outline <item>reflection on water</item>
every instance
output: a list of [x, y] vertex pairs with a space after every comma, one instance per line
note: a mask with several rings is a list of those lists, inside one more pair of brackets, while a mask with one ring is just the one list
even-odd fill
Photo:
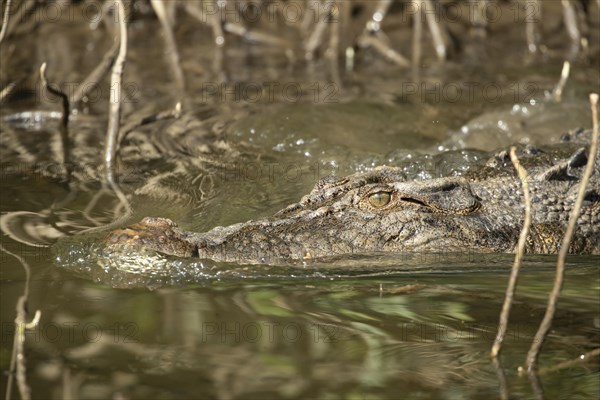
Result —
[[[444, 254], [344, 257], [286, 267], [219, 264], [148, 255], [146, 271], [127, 269], [127, 260], [104, 258], [98, 242], [110, 224], [121, 225], [148, 215], [172, 218], [185, 228], [200, 231], [270, 214], [305, 195], [321, 177], [366, 171], [383, 164], [400, 166], [409, 180], [461, 174], [484, 160], [487, 152], [514, 142], [543, 144], [556, 140], [565, 130], [590, 126], [587, 90], [598, 85], [597, 36], [590, 35], [589, 60], [573, 59], [572, 74], [560, 104], [548, 97], [561, 70], [563, 53], [548, 52], [538, 58], [526, 55], [522, 29], [502, 31], [485, 46], [466, 48], [443, 66], [436, 63], [432, 48], [424, 48], [423, 67], [417, 75], [376, 58], [335, 74], [324, 59], [296, 68], [284, 55], [256, 46], [226, 48], [226, 71], [212, 71], [213, 45], [185, 19], [177, 32], [188, 88], [183, 117], [133, 129], [122, 142], [119, 175], [134, 212], [128, 216], [112, 192], [102, 190], [100, 156], [106, 123], [107, 92], [83, 106], [70, 122], [74, 143], [70, 182], [61, 159], [56, 134], [59, 105], [24, 92], [3, 104], [0, 119], [2, 245], [26, 258], [33, 268], [28, 310], [42, 310], [40, 326], [26, 333], [27, 378], [35, 398], [299, 398], [350, 399], [499, 398], [503, 389], [489, 357], [512, 257], [508, 255]], [[600, 346], [600, 270], [598, 257], [571, 257], [555, 323], [541, 356], [541, 381], [548, 398], [597, 398], [600, 394], [600, 364], [597, 356], [589, 360], [580, 357]], [[544, 310], [556, 257], [526, 257], [501, 361], [510, 398], [527, 398], [535, 395], [529, 381], [517, 374]], [[152, 36], [159, 44], [157, 22], [148, 18], [131, 26], [131, 45], [126, 75], [134, 90], [124, 106], [125, 124], [173, 107], [180, 100], [161, 63], [163, 47], [140, 44]], [[84, 75], [94, 67], [88, 28], [74, 23], [62, 30], [42, 23], [40, 38], [48, 31], [59, 41], [20, 37], [32, 52], [15, 52], [6, 69], [29, 78], [33, 74], [20, 66], [47, 60], [52, 80]], [[22, 269], [16, 261], [2, 252], [0, 306], [2, 325], [1, 369], [8, 372], [14, 331], [14, 305], [24, 286]], [[250, 90], [267, 82], [280, 82], [275, 97], [249, 100]], [[577, 358], [581, 362], [556, 370], [546, 369]], [[393, 41], [405, 45], [411, 42], [405, 31]], [[62, 43], [51, 52], [48, 43]]]
[[[30, 307], [42, 310], [43, 320], [37, 329], [27, 333], [31, 384], [35, 387], [55, 387], [56, 393], [70, 389], [82, 397], [108, 397], [117, 393], [129, 398], [150, 397], [193, 397], [203, 392], [203, 397], [236, 398], [278, 397], [283, 398], [329, 397], [338, 398], [396, 398], [400, 387], [404, 398], [499, 397], [499, 383], [488, 355], [495, 333], [511, 257], [507, 255], [473, 259], [477, 271], [465, 271], [472, 266], [466, 261], [430, 260], [429, 265], [434, 271], [407, 271], [401, 262], [356, 261], [342, 270], [324, 266], [278, 272], [257, 270], [240, 272], [240, 278], [217, 274], [200, 285], [119, 291], [74, 278], [69, 272], [46, 267], [33, 282]], [[573, 257], [554, 328], [542, 356], [541, 365], [549, 366], [578, 357], [599, 345], [600, 326], [598, 296], [600, 276], [596, 258]], [[519, 398], [533, 395], [527, 380], [516, 373], [543, 314], [546, 296], [552, 283], [554, 257], [529, 257], [525, 263], [502, 359], [511, 396]], [[569, 398], [574, 394], [592, 399], [598, 392], [598, 360], [542, 375], [542, 383], [551, 398]], [[19, 283], [6, 279], [2, 295], [4, 299], [21, 289]], [[6, 324], [5, 335], [10, 336], [11, 324]]]

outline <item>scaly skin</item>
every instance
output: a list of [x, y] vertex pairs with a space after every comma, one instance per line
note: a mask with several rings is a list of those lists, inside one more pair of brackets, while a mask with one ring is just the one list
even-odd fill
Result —
[[[524, 208], [521, 184], [504, 150], [497, 154], [484, 166], [463, 176], [409, 182], [403, 181], [401, 170], [390, 167], [380, 167], [371, 172], [355, 174], [342, 179], [330, 177], [321, 180], [307, 196], [268, 218], [213, 229], [204, 234], [182, 231], [170, 220], [159, 218], [146, 218], [133, 226], [111, 232], [106, 238], [107, 250], [116, 252], [135, 251], [140, 247], [182, 257], [193, 257], [245, 264], [279, 264], [345, 254], [421, 252], [514, 252], [524, 217]], [[530, 176], [529, 184], [532, 197], [533, 221], [526, 252], [542, 254], [557, 253], [579, 188], [579, 180], [587, 158], [584, 146], [574, 147], [544, 151], [527, 148], [519, 155]], [[580, 254], [600, 254], [600, 175], [597, 163], [589, 186], [569, 252]]]

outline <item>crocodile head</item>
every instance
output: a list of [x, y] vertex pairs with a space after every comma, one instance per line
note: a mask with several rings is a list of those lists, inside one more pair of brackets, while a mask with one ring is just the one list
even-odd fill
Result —
[[498, 246], [509, 247], [505, 235], [491, 234], [489, 221], [480, 198], [474, 194], [468, 181], [463, 178], [443, 178], [424, 181], [404, 182], [401, 170], [389, 167], [380, 167], [371, 172], [356, 174], [342, 179], [329, 177], [318, 182], [313, 190], [299, 202], [291, 205], [268, 218], [213, 229], [205, 233], [191, 233], [180, 230], [168, 219], [147, 218], [132, 227], [112, 232], [107, 239], [111, 246], [138, 245], [165, 253], [181, 256], [197, 255], [201, 258], [238, 263], [279, 263], [355, 253], [461, 251], [468, 247], [481, 251], [499, 251]]

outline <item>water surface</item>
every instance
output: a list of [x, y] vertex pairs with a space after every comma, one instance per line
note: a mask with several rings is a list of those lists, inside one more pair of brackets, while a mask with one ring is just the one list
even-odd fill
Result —
[[[184, 99], [184, 116], [134, 130], [124, 143], [120, 185], [134, 209], [127, 215], [112, 192], [102, 190], [100, 154], [106, 125], [107, 93], [88, 103], [73, 118], [75, 183], [70, 187], [64, 181], [65, 168], [57, 160], [59, 104], [23, 91], [2, 104], [2, 246], [23, 256], [31, 266], [29, 313], [41, 310], [40, 326], [26, 333], [27, 378], [34, 398], [258, 398], [389, 399], [536, 397], [534, 385], [518, 373], [544, 310], [553, 279], [556, 256], [526, 256], [499, 369], [488, 358], [512, 261], [512, 255], [451, 254], [381, 255], [336, 258], [291, 266], [250, 266], [160, 257], [147, 259], [155, 274], [129, 271], [102, 258], [98, 241], [110, 226], [120, 226], [148, 215], [170, 217], [186, 229], [201, 230], [269, 215], [305, 195], [321, 177], [366, 171], [383, 164], [402, 167], [410, 180], [461, 174], [484, 160], [490, 151], [515, 143], [554, 144], [566, 130], [592, 126], [586, 92], [600, 85], [597, 53], [573, 61], [572, 75], [559, 104], [549, 96], [559, 75], [564, 57], [560, 31], [545, 37], [556, 50], [539, 57], [527, 55], [522, 25], [516, 30], [507, 29], [473, 53], [464, 49], [441, 66], [430, 48], [424, 48], [424, 62], [418, 74], [397, 67], [370, 53], [351, 71], [332, 69], [326, 60], [293, 64], [280, 52], [239, 43], [226, 47], [223, 69], [212, 70], [215, 54], [208, 32], [185, 19], [177, 33], [187, 84], [187, 95], [176, 91], [163, 58], [157, 22], [147, 16], [131, 25], [131, 48], [125, 76], [134, 96], [123, 106], [125, 122], [174, 107], [175, 102]], [[600, 396], [599, 358], [580, 358], [600, 345], [600, 264], [597, 256], [571, 256], [555, 322], [540, 357], [541, 383], [548, 398], [589, 399]], [[38, 49], [25, 64], [23, 51], [6, 64], [15, 78], [33, 71], [21, 71], [16, 65], [49, 62], [52, 81], [83, 78], [96, 62], [94, 47], [111, 46], [103, 34], [89, 38], [89, 29], [80, 24], [42, 25], [40, 33], [62, 44], [59, 52], [48, 51], [47, 41], [23, 37], [14, 40]], [[2, 252], [0, 303], [2, 330], [1, 367], [8, 372], [14, 333], [14, 306], [24, 287], [24, 271], [15, 259]], [[302, 91], [248, 101], [249, 90], [268, 81]], [[401, 30], [393, 39], [409, 44], [409, 30]], [[223, 70], [234, 89], [224, 91]], [[563, 368], [561, 363], [577, 359], [581, 361]]]

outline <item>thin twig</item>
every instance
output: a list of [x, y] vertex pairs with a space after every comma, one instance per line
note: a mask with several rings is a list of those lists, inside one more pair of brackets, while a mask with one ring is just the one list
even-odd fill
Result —
[[117, 152], [118, 141], [120, 125], [120, 108], [122, 99], [121, 96], [122, 91], [121, 84], [127, 50], [127, 24], [125, 10], [122, 0], [115, 0], [116, 7], [115, 11], [119, 28], [120, 45], [118, 55], [113, 66], [111, 78], [111, 89], [109, 117], [109, 121], [106, 138], [105, 149], [105, 156], [106, 178], [105, 182], [118, 198], [120, 203], [125, 208], [127, 213], [131, 213], [132, 209], [126, 197], [119, 187], [115, 179], [115, 160]]
[[225, 40], [220, 13], [221, 12], [216, 12], [218, 6], [214, 0], [207, 0], [210, 1], [215, 11], [211, 16], [210, 23], [213, 30], [213, 34], [216, 46], [225, 46]]
[[375, 21], [381, 22], [385, 17], [390, 7], [393, 2], [393, 0], [380, 0], [371, 18]]
[[[286, 40], [267, 33], [256, 30], [250, 30], [241, 24], [234, 22], [226, 22], [223, 26], [224, 31], [228, 33], [236, 35], [241, 37], [245, 40], [249, 42], [260, 43], [268, 45], [271, 45], [287, 49], [289, 49], [290, 45]], [[218, 47], [220, 45], [217, 43]]]
[[[14, 33], [21, 34], [19, 33], [27, 32], [41, 22], [39, 18], [30, 18], [33, 14], [32, 11], [35, 7], [43, 5], [42, 3], [36, 0], [24, 0], [19, 3], [14, 1], [16, 10], [9, 12], [12, 14], [12, 18], [8, 20], [6, 24], [3, 24], [3, 28], [6, 29], [4, 39]], [[29, 21], [24, 21], [28, 18], [29, 16]]]
[[420, 2], [415, 15], [413, 15], [413, 23], [412, 58], [412, 65], [415, 70], [419, 67], [421, 59], [422, 53], [422, 36], [423, 28], [422, 19], [423, 15], [422, 6], [422, 2]]
[[330, 59], [335, 60], [336, 66], [339, 55], [340, 31], [340, 26], [339, 19], [340, 13], [339, 6], [336, 1], [333, 0], [331, 8], [331, 27], [330, 32], [329, 45], [325, 55]]
[[477, 0], [477, 9], [474, 14], [473, 23], [474, 27], [482, 32], [483, 35], [485, 35], [485, 29], [487, 26], [487, 15], [485, 15], [486, 11], [486, 0]]
[[[320, 2], [316, 1], [310, 2], [306, 0], [302, 6], [302, 18], [299, 24], [299, 30], [303, 38], [304, 37], [308, 37], [311, 28], [315, 19], [313, 16], [317, 14], [319, 7]], [[291, 23], [287, 20], [288, 25]], [[284, 17], [286, 20], [288, 19]]]
[[26, 322], [26, 309], [29, 292], [29, 287], [31, 275], [31, 268], [23, 257], [8, 250], [0, 244], [0, 250], [16, 258], [22, 266], [25, 272], [25, 286], [22, 294], [17, 301], [15, 322], [16, 328], [11, 359], [10, 368], [5, 396], [6, 400], [11, 398], [12, 386], [13, 381], [16, 371], [17, 384], [21, 398], [26, 400], [31, 398], [31, 391], [26, 381], [26, 359], [24, 353], [25, 335], [24, 333], [26, 329], [34, 329], [39, 322], [41, 315], [41, 310], [36, 310], [33, 320], [29, 323]]
[[345, 67], [346, 71], [350, 72], [354, 70], [355, 56], [355, 52], [353, 47], [352, 46], [348, 46], [345, 51]]
[[352, 3], [345, 1], [336, 1], [336, 11], [335, 18], [333, 21], [338, 27], [339, 32], [338, 37], [339, 42], [338, 47], [339, 51], [338, 56], [343, 55], [348, 47], [352, 47], [354, 39], [352, 37], [353, 33], [351, 28], [352, 20]]
[[105, 1], [102, 6], [100, 10], [100, 17], [91, 21], [89, 25], [89, 26], [91, 30], [96, 30], [101, 22], [108, 20], [104, 17], [109, 14], [109, 10], [114, 6], [114, 2], [110, 1]]
[[71, 105], [76, 105], [97, 86], [113, 64], [119, 51], [120, 45], [119, 41], [116, 39], [112, 46], [97, 66], [86, 78], [73, 94], [70, 99]]
[[247, 28], [239, 22], [225, 22], [221, 21], [220, 13], [216, 12], [218, 8], [213, 0], [209, 0], [211, 5], [211, 9], [216, 10], [207, 16], [202, 9], [198, 7], [199, 2], [186, 2], [184, 9], [188, 14], [200, 22], [211, 27], [213, 32], [214, 41], [218, 48], [222, 48], [225, 44], [225, 39], [224, 32], [239, 36], [248, 41], [281, 47], [288, 49], [290, 46], [286, 40], [265, 32], [255, 30], [251, 30]]
[[381, 29], [381, 23], [387, 13], [392, 2], [391, 0], [380, 0], [377, 5], [370, 19], [366, 23], [364, 30], [357, 40], [359, 46], [364, 48], [371, 47], [385, 57], [402, 67], [406, 67], [410, 66], [410, 62], [401, 54], [392, 48], [386, 36]]
[[161, 24], [164, 34], [166, 50], [170, 67], [174, 76], [177, 89], [179, 93], [183, 93], [185, 90], [185, 81], [183, 72], [181, 66], [177, 47], [172, 27], [172, 22], [168, 16], [163, 0], [151, 0], [151, 4]]
[[2, 43], [3, 39], [4, 39], [8, 29], [9, 20], [10, 14], [10, 10], [12, 2], [12, 0], [7, 0], [7, 2], [5, 8], [5, 12], [3, 18], [2, 27], [0, 30], [0, 43]]
[[120, 121], [121, 91], [122, 93], [121, 83], [125, 60], [127, 53], [127, 24], [124, 5], [122, 0], [115, 0], [117, 7], [115, 11], [119, 30], [120, 43], [119, 52], [112, 69], [109, 120], [105, 145], [104, 159], [106, 170], [106, 180], [109, 182], [114, 182], [115, 162]]
[[422, 4], [426, 7], [425, 14], [427, 24], [431, 33], [434, 46], [437, 56], [440, 61], [444, 61], [446, 58], [447, 52], [442, 33], [442, 26], [438, 23], [436, 14], [426, 10], [434, 10], [431, 0], [423, 0]]
[[581, 34], [578, 25], [577, 17], [575, 9], [571, 1], [567, 0], [561, 0], [563, 11], [563, 17], [566, 30], [568, 35], [573, 43], [580, 44]]
[[406, 67], [410, 66], [410, 61], [401, 54], [392, 48], [379, 37], [374, 36], [367, 32], [366, 32], [361, 35], [358, 42], [361, 47], [371, 47], [378, 52], [401, 67]]
[[570, 74], [570, 62], [566, 60], [563, 64], [563, 67], [561, 71], [561, 75], [559, 81], [555, 87], [552, 93], [553, 98], [555, 102], [560, 102], [562, 98], [562, 94], [565, 86]]
[[[526, 37], [527, 41], [528, 49], [530, 53], [535, 53], [538, 49], [538, 44], [537, 23], [541, 16], [542, 15], [538, 15], [538, 11], [540, 11], [540, 4], [538, 0], [525, 0], [526, 10], [525, 14], [526, 16], [525, 20], [526, 26]], [[529, 4], [533, 9], [533, 11], [528, 10]]]
[[515, 257], [506, 291], [505, 298], [500, 317], [499, 323], [498, 332], [491, 351], [491, 356], [496, 358], [500, 352], [503, 340], [507, 330], [509, 317], [514, 295], [518, 280], [518, 276], [523, 257], [532, 220], [531, 199], [528, 181], [528, 174], [522, 166], [516, 154], [516, 149], [513, 145], [510, 150], [510, 158], [517, 172], [522, 185], [525, 205], [525, 211], [524, 222], [520, 234], [516, 250]]
[[311, 34], [306, 41], [304, 47], [306, 60], [313, 60], [316, 49], [321, 45], [323, 37], [328, 26], [328, 11], [322, 10], [318, 16], [316, 25], [313, 30]]
[[213, 11], [209, 17], [200, 6], [202, 2], [185, 2], [184, 9], [188, 14], [200, 22], [209, 26], [210, 26], [213, 32], [213, 37], [215, 44], [219, 47], [224, 46], [225, 40], [221, 18], [216, 3], [212, 0], [206, 0], [210, 6], [212, 11]]
[[535, 336], [526, 358], [526, 366], [528, 371], [533, 373], [537, 368], [537, 360], [539, 353], [553, 320], [559, 295], [562, 287], [565, 267], [565, 260], [568, 253], [571, 240], [574, 233], [577, 221], [586, 192], [586, 188], [593, 172], [597, 156], [598, 140], [599, 131], [598, 122], [598, 93], [593, 93], [589, 96], [592, 111], [593, 127], [592, 138], [587, 163], [582, 176], [576, 200], [574, 204], [558, 256], [554, 285], [548, 300], [548, 303], [544, 317]]
[[16, 33], [28, 32], [32, 26], [34, 26], [40, 23], [40, 18], [30, 18], [30, 21], [26, 23], [22, 21], [24, 21], [27, 17], [31, 17], [33, 9], [38, 6], [41, 6], [43, 3], [36, 0], [32, 0], [28, 1], [26, 0], [20, 3], [20, 7], [15, 11], [11, 13], [19, 18], [14, 18], [9, 20], [7, 24], [3, 25], [3, 27], [6, 26], [6, 31], [5, 38], [11, 35], [15, 29], [17, 29]]
[[14, 82], [10, 82], [5, 88], [0, 91], [0, 102], [4, 101], [4, 99], [8, 97], [14, 90], [16, 87], [16, 83]]
[[61, 90], [56, 86], [51, 84], [47, 81], [46, 72], [47, 63], [45, 61], [40, 67], [40, 76], [43, 87], [47, 90], [52, 94], [60, 98], [62, 102], [62, 106], [63, 110], [61, 121], [61, 126], [68, 127], [69, 116], [70, 112], [70, 106], [68, 96]]
[[50, 84], [47, 80], [46, 71], [47, 64], [44, 62], [40, 68], [40, 78], [45, 89], [51, 94], [60, 98], [62, 102], [62, 116], [59, 131], [61, 140], [62, 156], [62, 161], [66, 169], [67, 177], [66, 175], [67, 180], [70, 180], [71, 174], [71, 169], [69, 161], [70, 159], [70, 145], [68, 127], [70, 112], [70, 105], [68, 96], [64, 92], [54, 85]]
[[329, 44], [325, 54], [329, 61], [330, 72], [333, 83], [335, 84], [337, 88], [341, 89], [343, 84], [340, 75], [339, 67], [340, 45], [340, 33], [341, 29], [340, 22], [340, 4], [334, 0], [331, 7], [331, 23]]
[[366, 23], [366, 30], [371, 32], [375, 32], [381, 30], [381, 23], [386, 15], [392, 3], [392, 0], [379, 0], [379, 1], [372, 15], [370, 20]]

